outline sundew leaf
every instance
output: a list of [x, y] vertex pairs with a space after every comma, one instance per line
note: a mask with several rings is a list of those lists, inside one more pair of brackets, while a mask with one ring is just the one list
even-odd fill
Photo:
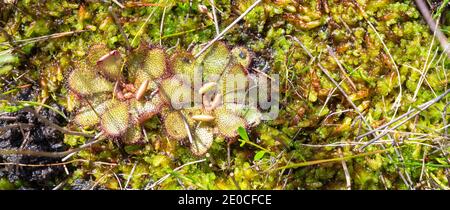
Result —
[[85, 107], [74, 117], [73, 122], [80, 126], [85, 127], [90, 127], [95, 125], [99, 123], [100, 120], [94, 110], [93, 110], [89, 107]]
[[254, 126], [258, 125], [261, 121], [262, 115], [260, 111], [255, 107], [248, 107], [248, 108], [243, 110], [243, 113], [241, 113], [243, 117], [246, 121], [248, 126]]
[[122, 76], [121, 73], [122, 63], [123, 61], [118, 51], [114, 50], [100, 58], [97, 63], [97, 65], [99, 68], [101, 74], [103, 75], [107, 78], [114, 81], [119, 80], [120, 80]]
[[221, 134], [226, 137], [236, 137], [237, 135], [237, 131], [239, 127], [246, 127], [246, 125], [245, 120], [224, 108], [219, 108], [214, 111], [216, 117], [215, 121], [217, 125], [218, 129], [220, 133]]
[[100, 94], [95, 94], [88, 97], [85, 97], [85, 100], [81, 100], [80, 103], [83, 105], [88, 106], [88, 102], [94, 107], [104, 103], [104, 102], [111, 101], [112, 95], [112, 93], [98, 93]]
[[185, 106], [185, 105], [189, 105], [192, 101], [192, 96], [193, 92], [192, 88], [181, 79], [179, 78], [176, 75], [165, 79], [161, 82], [161, 86], [162, 90], [159, 90], [164, 92], [168, 98], [165, 98], [166, 102], [171, 104], [175, 109], [179, 109]]
[[112, 92], [113, 88], [113, 83], [110, 82], [96, 73], [93, 69], [87, 66], [85, 62], [75, 64], [75, 69], [69, 74], [68, 79], [68, 86], [70, 90], [78, 94], [83, 96], [92, 95], [98, 93], [108, 92]]
[[201, 64], [203, 68], [203, 77], [204, 77], [206, 81], [213, 81], [212, 78], [214, 76], [220, 76], [228, 65], [230, 61], [230, 52], [227, 45], [222, 42], [217, 42], [206, 51], [203, 55], [198, 58], [197, 62], [201, 61]]
[[165, 52], [164, 49], [158, 48], [154, 48], [150, 50], [149, 50], [145, 58], [144, 62], [143, 71], [144, 71], [153, 78], [161, 78], [168, 71], [167, 62], [167, 57]]
[[[148, 51], [148, 47], [144, 46], [141, 45], [139, 48], [132, 51], [130, 53], [128, 56], [127, 62], [128, 74], [128, 80], [130, 81], [134, 81], [138, 79], [138, 74], [142, 73], [142, 69], [144, 65], [145, 55], [146, 57], [146, 52]], [[141, 80], [144, 81], [144, 79]]]
[[149, 80], [149, 83], [147, 87], [147, 92], [151, 92], [151, 91], [156, 89], [158, 86], [158, 84], [154, 82], [154, 78], [153, 80], [150, 75], [145, 72], [141, 70], [137, 72], [136, 75], [134, 82], [135, 87], [139, 87], [147, 80]]
[[224, 103], [241, 103], [241, 104], [245, 103], [249, 82], [246, 71], [241, 65], [236, 63], [236, 64], [230, 66], [226, 69], [224, 74], [220, 77], [220, 83], [219, 87], [220, 87], [224, 97]]
[[95, 66], [99, 60], [99, 59], [108, 54], [110, 50], [109, 50], [107, 46], [103, 44], [98, 44], [90, 47], [88, 53], [86, 61], [89, 66]]
[[[247, 71], [242, 65], [238, 63], [233, 63], [235, 64], [230, 64], [226, 69], [224, 73], [221, 77], [221, 81], [223, 84], [230, 83], [239, 84], [239, 86], [237, 87], [245, 88], [249, 85], [248, 84], [249, 81], [247, 76], [248, 72]], [[224, 85], [221, 87], [225, 87]]]
[[192, 84], [194, 76], [194, 73], [197, 68], [195, 68], [195, 60], [192, 54], [184, 52], [177, 52], [171, 57], [170, 62], [172, 66], [172, 70], [174, 74], [178, 75], [182, 75], [183, 79], [190, 80]]
[[167, 56], [164, 50], [160, 48], [150, 48], [146, 46], [141, 46], [140, 48], [132, 52], [129, 57], [128, 61], [128, 65], [129, 75], [128, 77], [129, 81], [134, 81], [134, 86], [139, 87], [144, 81], [149, 80], [150, 82], [149, 87], [148, 85], [147, 90], [155, 89], [157, 86], [154, 81], [165, 77], [171, 74], [167, 63]]
[[128, 129], [130, 120], [129, 119], [129, 113], [128, 106], [125, 102], [121, 102], [116, 100], [113, 100], [111, 104], [110, 103], [106, 110], [101, 116], [101, 127], [103, 131], [104, 131], [106, 135], [114, 137], [122, 136], [127, 130]]
[[237, 63], [233, 63], [232, 65], [229, 65], [229, 69], [228, 67], [226, 73], [228, 75], [238, 75], [244, 77], [242, 78], [247, 80], [246, 74], [247, 76], [248, 72], [241, 64]]
[[197, 156], [201, 156], [205, 154], [209, 149], [211, 146], [213, 142], [213, 132], [211, 128], [212, 127], [204, 126], [200, 126], [195, 129], [195, 131], [194, 140], [190, 148], [192, 153]]
[[158, 114], [161, 109], [162, 105], [163, 102], [161, 100], [158, 95], [154, 97], [149, 101], [148, 100], [144, 101], [139, 101], [135, 99], [133, 99], [130, 103], [131, 110], [130, 111], [132, 119], [132, 121], [139, 123], [141, 123], [149, 119], [155, 115]]
[[187, 137], [188, 137], [188, 133], [185, 127], [184, 121], [178, 112], [174, 111], [166, 114], [164, 118], [164, 123], [165, 129], [168, 135], [171, 137], [175, 139], [183, 139]]
[[128, 144], [136, 144], [140, 142], [143, 138], [142, 130], [141, 126], [137, 125], [133, 126], [130, 126], [127, 130], [125, 134], [122, 139], [123, 143]]
[[234, 59], [245, 68], [249, 68], [250, 65], [253, 57], [253, 55], [247, 48], [239, 46], [232, 49], [231, 53]]
[[74, 123], [80, 126], [85, 127], [90, 127], [95, 125], [99, 123], [100, 121], [99, 115], [98, 117], [97, 114], [102, 115], [110, 104], [115, 102], [112, 100], [108, 100], [95, 106], [94, 105], [94, 110], [89, 106], [85, 106], [81, 108], [75, 116], [73, 120]]
[[247, 105], [243, 104], [229, 103], [225, 104], [224, 103], [224, 107], [231, 112], [236, 114], [241, 117], [245, 119], [247, 125], [252, 126], [258, 125], [260, 123], [262, 115], [260, 111], [258, 110], [256, 106]]

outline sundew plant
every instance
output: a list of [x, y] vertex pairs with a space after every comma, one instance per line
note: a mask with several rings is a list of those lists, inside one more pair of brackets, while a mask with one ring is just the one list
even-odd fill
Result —
[[449, 88], [450, 46], [447, 38], [450, 34], [450, 1], [340, 0], [222, 0], [138, 0], [134, 1], [0, 0], [0, 189], [58, 189], [62, 190], [117, 189], [157, 190], [162, 189], [252, 190], [275, 189], [450, 189]]
[[[125, 64], [118, 50], [108, 52], [105, 45], [95, 45], [90, 48], [85, 61], [78, 62], [68, 76], [67, 81], [68, 88], [75, 96], [75, 103], [79, 104], [73, 122], [81, 127], [90, 128], [99, 127], [101, 132], [109, 138], [116, 139], [125, 144], [136, 144], [143, 143], [144, 137], [142, 129], [142, 124], [155, 115], [160, 114], [167, 135], [174, 140], [189, 139], [191, 152], [198, 156], [205, 154], [212, 144], [215, 134], [230, 139], [237, 136], [238, 127], [250, 128], [259, 124], [262, 115], [253, 96], [247, 100], [249, 85], [248, 68], [251, 62], [252, 56], [246, 48], [238, 47], [231, 50], [224, 43], [218, 42], [203, 55], [195, 59], [191, 53], [180, 51], [169, 57], [164, 49], [143, 44], [125, 58]], [[125, 68], [127, 72], [127, 76], [121, 73]]]

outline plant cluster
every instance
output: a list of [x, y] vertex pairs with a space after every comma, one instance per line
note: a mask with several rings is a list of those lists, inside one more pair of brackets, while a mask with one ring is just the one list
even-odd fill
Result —
[[[196, 59], [191, 52], [179, 51], [169, 56], [163, 48], [151, 46], [147, 44], [141, 44], [139, 48], [131, 51], [127, 56], [122, 56], [118, 50], [109, 51], [105, 45], [95, 45], [90, 48], [85, 60], [77, 62], [67, 78], [67, 88], [76, 95], [78, 104], [77, 113], [73, 119], [74, 123], [82, 127], [94, 127], [99, 125], [102, 132], [108, 137], [118, 139], [125, 144], [138, 144], [143, 142], [143, 136], [142, 124], [157, 114], [161, 116], [167, 135], [172, 139], [180, 140], [189, 139], [191, 144], [191, 151], [198, 156], [205, 154], [212, 144], [216, 135], [229, 139], [234, 138], [238, 135], [237, 131], [239, 127], [250, 127], [258, 124], [261, 116], [255, 104], [236, 99], [245, 97], [249, 82], [247, 69], [251, 63], [252, 54], [242, 46], [231, 49], [225, 44], [219, 41]], [[228, 88], [238, 83], [245, 84], [243, 89]], [[193, 85], [198, 78], [202, 85]]]

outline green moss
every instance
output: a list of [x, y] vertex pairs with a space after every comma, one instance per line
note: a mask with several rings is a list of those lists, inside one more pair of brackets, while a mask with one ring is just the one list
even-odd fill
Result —
[[16, 186], [12, 183], [11, 183], [5, 178], [0, 178], [0, 190], [11, 190], [16, 189]]

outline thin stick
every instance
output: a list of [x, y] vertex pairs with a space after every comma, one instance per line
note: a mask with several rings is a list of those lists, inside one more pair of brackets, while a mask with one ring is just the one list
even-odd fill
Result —
[[153, 3], [150, 3], [136, 2], [127, 2], [126, 5], [127, 8], [142, 7], [162, 7], [166, 4]]
[[385, 190], [389, 190], [388, 189], [385, 178], [384, 177], [381, 173], [380, 176], [379, 175], [381, 181], [382, 181], [383, 184], [385, 188]]
[[339, 114], [350, 112], [354, 111], [351, 109], [345, 109], [347, 110], [338, 111], [328, 114], [322, 121], [322, 122], [326, 122], [328, 119], [329, 118], [332, 116]]
[[119, 6], [120, 8], [124, 9], [125, 7], [125, 6], [116, 0], [112, 0], [112, 2]]
[[91, 186], [89, 190], [94, 190], [97, 185], [100, 184], [101, 181], [104, 181], [102, 180], [112, 175], [107, 173], [111, 172], [112, 168], [111, 168], [107, 171], [105, 171], [107, 172], [103, 174], [105, 175], [103, 175]]
[[[328, 95], [325, 101], [323, 106], [322, 107], [319, 112], [319, 114], [320, 116], [322, 112], [327, 105], [329, 101], [333, 95], [337, 88], [336, 87], [332, 89]], [[339, 84], [340, 84], [344, 81], [340, 81]]]
[[[177, 113], [182, 119], [184, 124], [184, 126], [188, 134], [188, 138], [191, 144], [195, 143], [194, 142], [193, 138], [192, 133], [187, 120], [185, 116], [181, 111], [177, 110], [176, 114]], [[158, 82], [156, 82], [159, 88], [158, 88], [160, 92], [165, 98], [169, 98], [166, 92]], [[174, 109], [170, 103], [169, 104], [170, 107], [173, 111]]]
[[119, 19], [112, 7], [111, 5], [108, 9], [115, 22], [118, 27], [121, 34], [124, 38], [127, 50], [131, 50], [132, 49], [129, 41], [127, 36], [124, 31]]
[[189, 0], [189, 9], [185, 17], [185, 23], [189, 17], [189, 15], [191, 12], [192, 8], [193, 0]]
[[119, 178], [116, 173], [113, 173], [113, 174], [117, 181], [119, 185], [120, 190], [123, 190], [122, 184]]
[[284, 190], [286, 187], [289, 177], [292, 173], [293, 170], [291, 169], [289, 169], [288, 173], [285, 178], [284, 181], [283, 185], [281, 189]]
[[52, 190], [58, 190], [62, 188], [67, 182], [69, 180], [64, 180], [66, 181], [63, 181], [53, 188]]
[[164, 23], [166, 12], [167, 7], [164, 7], [162, 16], [161, 20], [159, 38], [160, 38], [159, 43], [161, 47], [162, 45], [162, 40], [164, 25]]
[[346, 162], [343, 158], [344, 158], [344, 156], [342, 152], [341, 148], [338, 148], [338, 150], [340, 158], [342, 158], [341, 162], [342, 164], [345, 176], [347, 185], [347, 189], [350, 190], [351, 190], [351, 179]]
[[[404, 120], [399, 123], [390, 129], [391, 130], [393, 130], [399, 127], [417, 115], [421, 113], [421, 111], [426, 110], [424, 109], [419, 109], [417, 112], [412, 115], [408, 117]], [[363, 146], [359, 149], [363, 149], [372, 143], [385, 136], [388, 132], [389, 131], [385, 130], [383, 132], [371, 140], [369, 141]], [[427, 108], [433, 104], [431, 103], [425, 108]], [[448, 93], [450, 90], [450, 89], [447, 91]]]
[[95, 165], [100, 165], [117, 166], [117, 164], [116, 163], [100, 162], [101, 161], [92, 162], [88, 160], [80, 159], [75, 159], [65, 162], [56, 163], [42, 164], [30, 164], [18, 163], [12, 162], [0, 163], [0, 165], [5, 166], [10, 165], [14, 166], [27, 167], [47, 167], [62, 166], [73, 163], [80, 162], [91, 163]]
[[429, 26], [430, 30], [434, 32], [436, 36], [439, 41], [441, 46], [448, 56], [450, 59], [450, 49], [449, 51], [450, 45], [444, 33], [437, 27], [435, 22], [432, 17], [427, 5], [426, 4], [423, 0], [415, 0], [415, 2], [417, 6], [423, 17]]
[[0, 120], [10, 121], [14, 121], [17, 120], [17, 117], [11, 116], [0, 116]]
[[427, 150], [424, 150], [422, 161], [422, 166], [421, 173], [419, 177], [419, 183], [422, 182], [423, 178], [423, 174], [424, 174], [426, 166], [425, 168], [425, 160], [427, 156]]
[[144, 125], [141, 125], [141, 129], [144, 137], [145, 142], [149, 143], [150, 142], [148, 138], [146, 129], [145, 129]]
[[148, 23], [150, 19], [151, 18], [158, 7], [154, 7], [152, 11], [149, 15], [145, 21], [141, 26], [135, 36], [131, 42], [131, 45], [135, 45], [134, 44], [136, 40], [141, 34], [144, 28]]
[[286, 78], [286, 82], [287, 80], [290, 86], [291, 86], [294, 91], [295, 94], [301, 99], [305, 101], [306, 100], [305, 97], [304, 97], [297, 91], [297, 87], [296, 89], [295, 86], [289, 78]]
[[102, 141], [108, 138], [100, 138], [82, 146], [78, 148], [69, 150], [62, 152], [45, 152], [41, 151], [23, 150], [5, 149], [1, 149], [0, 151], [0, 155], [18, 155], [37, 156], [44, 157], [57, 158], [62, 157], [68, 155], [72, 153], [78, 152], [94, 144]]
[[[326, 147], [339, 147], [350, 146], [361, 145], [365, 143], [363, 142], [335, 142], [337, 143], [327, 144], [316, 144], [318, 145], [312, 144], [299, 144], [299, 145], [307, 147], [319, 148]], [[436, 149], [440, 149], [439, 147], [428, 144], [415, 141], [412, 139], [406, 139], [408, 140], [403, 143], [406, 144], [412, 144], [421, 145], [429, 147]], [[390, 140], [381, 140], [383, 141], [378, 141], [375, 143], [372, 144], [374, 145], [390, 144], [393, 142]], [[421, 141], [423, 140], [419, 140], [417, 141]]]
[[[162, 36], [160, 39], [164, 39], [162, 40], [169, 38], [183, 35], [189, 33], [197, 31], [203, 29], [210, 27], [212, 24], [208, 25], [207, 25], [192, 29], [184, 31], [179, 32], [175, 32], [175, 33]], [[189, 47], [188, 50], [186, 51], [189, 51]]]
[[327, 46], [328, 51], [329, 53], [336, 62], [338, 66], [341, 71], [342, 75], [348, 82], [354, 91], [357, 91], [357, 87], [356, 86], [347, 74], [347, 73], [344, 68], [343, 68], [334, 51], [331, 47]]
[[281, 170], [285, 169], [302, 167], [320, 164], [332, 162], [335, 162], [344, 160], [348, 160], [360, 157], [363, 157], [376, 154], [388, 152], [388, 149], [384, 149], [382, 150], [373, 151], [369, 152], [355, 155], [345, 156], [343, 157], [319, 160], [307, 161], [308, 162], [295, 163], [280, 167], [273, 170]]
[[[432, 47], [433, 47], [436, 35], [436, 30], [434, 30], [434, 32], [431, 44], [427, 54], [427, 58], [426, 58], [424, 66], [422, 71], [418, 70], [421, 75], [421, 76], [416, 87], [416, 89], [414, 93], [412, 101], [415, 101], [419, 91], [421, 87], [424, 80], [426, 80], [426, 75], [437, 53], [437, 49], [432, 59], [429, 63], [429, 65], [426, 64], [428, 64], [428, 60], [431, 53]], [[430, 85], [430, 89], [434, 92], [431, 86]], [[438, 26], [439, 21], [436, 25], [437, 28]]]
[[230, 169], [231, 167], [231, 148], [230, 143], [227, 143], [227, 169]]
[[90, 137], [95, 137], [91, 134], [87, 134], [87, 133], [73, 131], [65, 129], [54, 123], [42, 116], [35, 110], [34, 109], [29, 107], [25, 107], [23, 110], [31, 113], [41, 121], [45, 124], [65, 134], [72, 135], [82, 136], [92, 138]]
[[392, 120], [384, 125], [377, 128], [366, 133], [356, 137], [357, 139], [365, 137], [365, 136], [373, 134], [373, 133], [381, 130], [406, 117], [412, 113], [414, 112], [418, 112], [414, 114], [407, 118], [408, 120], [410, 119], [421, 112], [421, 111], [425, 110], [432, 105], [438, 102], [443, 98], [450, 93], [450, 89], [447, 90], [447, 91], [435, 98], [418, 106], [418, 107], [410, 111], [403, 114], [395, 119]]
[[[423, 81], [425, 81], [425, 82], [435, 96], [436, 98], [437, 96], [437, 95], [433, 88], [430, 84], [424, 73], [418, 69], [407, 64], [404, 64], [402, 65], [412, 69], [413, 70], [419, 73], [424, 77]], [[416, 101], [416, 97], [413, 97], [413, 101]], [[411, 107], [409, 107], [408, 111], [409, 111]], [[419, 87], [418, 85], [417, 87]]]
[[[17, 40], [13, 41], [16, 43], [27, 42], [35, 42], [39, 41], [53, 38], [57, 38], [65, 36], [71, 35], [88, 31], [89, 30], [76, 30], [78, 31], [73, 31], [57, 33], [49, 35], [46, 35], [38, 37], [31, 38], [27, 39]], [[4, 44], [9, 42], [1, 42], [0, 44]]]
[[[90, 108], [99, 119], [101, 119], [101, 116], [96, 110], [90, 101], [83, 97], [80, 98], [85, 101], [88, 105]], [[116, 83], [117, 85], [117, 82]]]
[[234, 21], [228, 26], [219, 34], [211, 41], [197, 53], [194, 57], [197, 58], [203, 53], [211, 46], [217, 41], [225, 34], [235, 25], [241, 20], [250, 12], [260, 3], [262, 2], [262, 0], [258, 0], [253, 4], [242, 14]]
[[443, 127], [445, 136], [446, 135], [448, 135], [448, 131], [447, 120], [446, 121], [447, 115], [447, 108], [449, 107], [450, 103], [447, 103], [444, 108], [442, 114], [442, 116], [444, 125]]
[[[99, 138], [103, 135], [103, 132], [101, 132], [97, 134], [93, 139], [93, 141], [88, 142], [81, 146], [81, 147], [85, 147], [87, 145], [92, 145], [95, 140]], [[68, 159], [72, 156], [76, 154], [79, 151], [74, 151], [68, 154], [63, 158], [62, 157], [62, 161], [66, 161]]]
[[210, 3], [212, 7], [212, 10], [214, 22], [217, 36], [221, 33], [220, 32], [217, 16], [216, 13], [215, 4], [214, 0], [209, 0]]
[[23, 127], [28, 128], [35, 126], [32, 124], [20, 123], [16, 123], [14, 124], [5, 125], [1, 127], [0, 126], [0, 131], [7, 131], [11, 129]]
[[133, 174], [134, 174], [138, 161], [136, 161], [128, 177], [125, 185], [124, 188], [127, 189], [129, 183]]

